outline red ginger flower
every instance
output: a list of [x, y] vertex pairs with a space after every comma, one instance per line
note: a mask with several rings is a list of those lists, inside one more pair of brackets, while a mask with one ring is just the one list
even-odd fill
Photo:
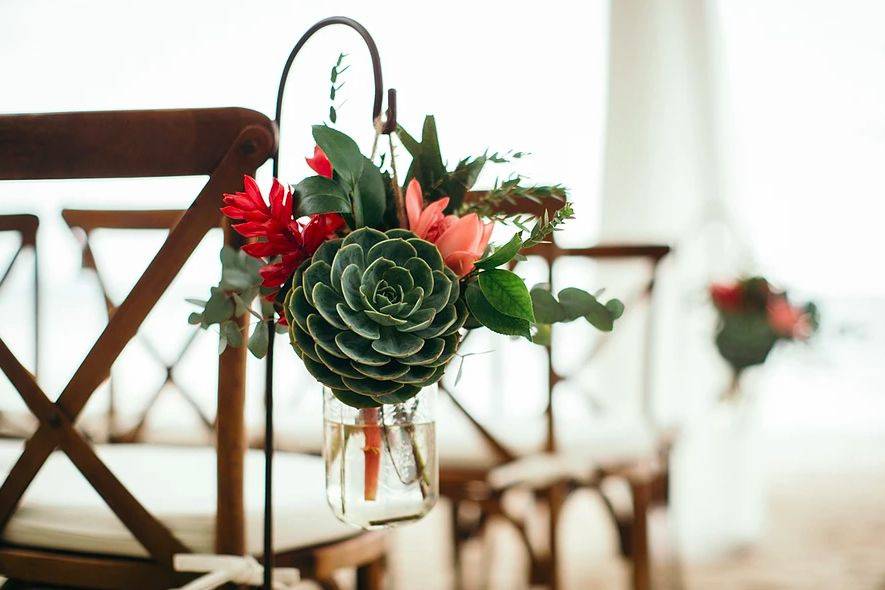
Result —
[[710, 286], [710, 294], [714, 304], [717, 308], [723, 311], [728, 312], [736, 311], [740, 309], [743, 302], [743, 290], [740, 283], [725, 284], [719, 283], [715, 283]]
[[278, 288], [290, 278], [301, 263], [312, 255], [323, 242], [334, 236], [335, 232], [345, 224], [343, 218], [336, 213], [318, 214], [296, 220], [292, 218], [292, 194], [275, 178], [269, 197], [270, 207], [266, 204], [254, 179], [247, 175], [244, 178], [244, 192], [223, 195], [225, 205], [220, 211], [231, 219], [244, 221], [232, 226], [238, 233], [247, 238], [263, 238], [263, 241], [255, 241], [244, 246], [243, 251], [257, 259], [279, 257], [278, 261], [266, 264], [260, 271], [264, 287]]
[[315, 146], [313, 158], [305, 158], [306, 161], [309, 167], [315, 171], [319, 175], [328, 178], [332, 178], [333, 174], [333, 169], [331, 163], [323, 150], [319, 146]]

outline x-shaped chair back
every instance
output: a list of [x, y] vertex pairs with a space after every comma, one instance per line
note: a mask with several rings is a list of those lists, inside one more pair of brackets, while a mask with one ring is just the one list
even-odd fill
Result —
[[[654, 288], [660, 261], [671, 251], [668, 245], [608, 245], [580, 248], [562, 248], [551, 242], [535, 246], [528, 254], [541, 257], [546, 263], [548, 272], [548, 284], [553, 285], [553, 270], [556, 260], [567, 257], [582, 257], [597, 260], [647, 260], [649, 267], [650, 275], [640, 291], [626, 299], [626, 313], [631, 313], [644, 299], [649, 302], [649, 312], [646, 316], [645, 342], [643, 353], [642, 406], [646, 421], [650, 423], [652, 378], [651, 373], [652, 362], [653, 322], [652, 306]], [[551, 343], [546, 349], [548, 364], [548, 379], [544, 414], [545, 420], [545, 452], [552, 452], [556, 450], [553, 395], [554, 386], [564, 377], [555, 371], [553, 360], [553, 347]], [[516, 455], [460, 403], [450, 390], [443, 388], [459, 412], [468, 420], [484, 441], [493, 451], [502, 463], [517, 459]], [[597, 356], [611, 338], [610, 334], [603, 334], [596, 341], [586, 360], [585, 365]]]
[[[82, 266], [94, 274], [105, 304], [108, 320], [116, 312], [118, 305], [111, 297], [104, 272], [100, 269], [94, 253], [91, 239], [94, 231], [107, 229], [124, 230], [171, 230], [184, 214], [184, 210], [109, 210], [87, 209], [64, 209], [61, 216], [82, 243]], [[134, 425], [121, 434], [117, 430], [116, 404], [118, 393], [112, 373], [109, 379], [109, 401], [107, 415], [108, 438], [112, 442], [136, 442], [142, 439], [142, 432], [151, 411], [163, 392], [171, 386], [192, 409], [210, 434], [214, 429], [214, 420], [208, 416], [189, 390], [175, 379], [174, 371], [190, 348], [201, 330], [195, 326], [173, 360], [168, 361], [147, 336], [141, 332], [137, 336], [145, 350], [165, 372], [165, 379], [153, 393], [139, 413]]]
[[[21, 254], [29, 249], [32, 253], [33, 259], [32, 297], [33, 315], [33, 365], [35, 377], [39, 375], [40, 355], [39, 343], [40, 339], [40, 315], [39, 310], [40, 294], [40, 286], [37, 241], [37, 232], [39, 225], [39, 219], [36, 215], [28, 214], [8, 214], [0, 216], [0, 232], [13, 232], [19, 234], [19, 244], [0, 277], [0, 289], [5, 285]], [[15, 431], [16, 436], [21, 427], [13, 423], [8, 425]], [[0, 415], [0, 423], [6, 428], [4, 416]]]
[[[0, 180], [106, 178], [207, 175], [209, 179], [117, 310], [54, 403], [0, 339], [0, 366], [40, 423], [0, 488], [0, 527], [7, 525], [23, 495], [52, 452], [60, 448], [149, 554], [157, 573], [157, 584], [176, 585], [172, 567], [172, 556], [188, 549], [162, 524], [146, 510], [105, 465], [74, 425], [81, 411], [97, 387], [109, 376], [110, 368], [206, 233], [221, 223], [220, 207], [223, 193], [241, 190], [243, 174], [251, 174], [275, 152], [277, 141], [276, 127], [266, 116], [244, 109], [226, 109], [96, 112], [0, 116]], [[221, 553], [243, 554], [245, 547], [243, 494], [245, 349], [228, 348], [219, 359], [217, 430], [217, 500], [216, 549]], [[60, 569], [54, 552], [31, 552], [25, 557], [0, 543], [0, 566], [9, 577], [41, 575], [44, 582], [72, 585], [70, 580], [53, 579], [53, 572], [75, 572], [81, 585], [101, 586], [108, 583], [98, 560]], [[240, 245], [233, 232], [226, 231], [226, 243]], [[132, 568], [146, 568], [143, 562]]]

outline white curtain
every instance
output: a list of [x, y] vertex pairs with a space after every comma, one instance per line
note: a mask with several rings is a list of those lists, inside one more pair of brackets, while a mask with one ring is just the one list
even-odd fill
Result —
[[[707, 429], [698, 434], [698, 426], [712, 423], [710, 411], [727, 375], [712, 346], [713, 315], [707, 303], [705, 287], [712, 278], [747, 268], [739, 230], [729, 214], [727, 191], [719, 75], [721, 71], [715, 19], [706, 0], [617, 0], [611, 4], [609, 93], [603, 177], [601, 233], [605, 242], [666, 243], [675, 249], [662, 270], [656, 289], [653, 412], [659, 426], [676, 425], [681, 429], [683, 445], [679, 446], [673, 463], [674, 519], [682, 550], [695, 558], [711, 547], [727, 548], [740, 524], [759, 520], [744, 513], [730, 519], [723, 513], [713, 467], [734, 457], [733, 446], [722, 452], [698, 453], [715, 445], [724, 437]], [[634, 355], [627, 342], [622, 342], [618, 355]], [[719, 473], [733, 473], [733, 466], [725, 466]]]

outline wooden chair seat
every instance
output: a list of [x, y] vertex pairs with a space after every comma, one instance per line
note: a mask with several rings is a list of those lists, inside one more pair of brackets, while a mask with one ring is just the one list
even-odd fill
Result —
[[[213, 554], [215, 543], [216, 477], [216, 454], [212, 448], [117, 444], [96, 446], [98, 455], [146, 508], [192, 551]], [[19, 509], [11, 519], [3, 534], [3, 541], [18, 546], [114, 556], [145, 557], [149, 555], [62, 453], [55, 451], [25, 495]], [[360, 532], [339, 522], [326, 505], [322, 459], [313, 456], [279, 453], [275, 458], [275, 550], [282, 553], [352, 537]], [[262, 549], [263, 454], [251, 450], [246, 456], [245, 481], [246, 551], [260, 556]], [[0, 477], [4, 477], [22, 451], [22, 441], [0, 441]]]

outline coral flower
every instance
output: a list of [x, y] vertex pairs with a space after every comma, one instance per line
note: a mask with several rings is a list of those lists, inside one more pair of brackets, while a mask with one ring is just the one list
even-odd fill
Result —
[[484, 224], [475, 213], [460, 217], [442, 213], [449, 202], [449, 197], [443, 197], [423, 207], [423, 192], [417, 180], [413, 179], [408, 185], [406, 195], [406, 206], [409, 229], [419, 237], [436, 245], [440, 252], [446, 265], [461, 278], [474, 269], [474, 262], [482, 256], [489, 241], [494, 223]]
[[811, 326], [808, 315], [803, 309], [792, 306], [784, 297], [774, 297], [769, 303], [767, 307], [768, 322], [772, 329], [781, 336], [788, 338], [807, 339], [811, 334]]
[[743, 291], [739, 283], [726, 284], [718, 283], [713, 283], [710, 288], [710, 294], [715, 306], [721, 310], [727, 312], [732, 312], [740, 309], [743, 301]]
[[265, 202], [254, 179], [247, 175], [244, 179], [244, 192], [223, 195], [225, 207], [221, 208], [222, 213], [233, 220], [244, 220], [231, 226], [244, 237], [263, 239], [244, 245], [243, 251], [258, 259], [280, 257], [276, 262], [267, 262], [260, 272], [265, 287], [280, 287], [289, 279], [301, 263], [312, 255], [323, 242], [334, 236], [336, 231], [345, 224], [343, 218], [336, 213], [318, 214], [296, 220], [292, 218], [292, 194], [275, 178], [269, 197], [270, 206]]

